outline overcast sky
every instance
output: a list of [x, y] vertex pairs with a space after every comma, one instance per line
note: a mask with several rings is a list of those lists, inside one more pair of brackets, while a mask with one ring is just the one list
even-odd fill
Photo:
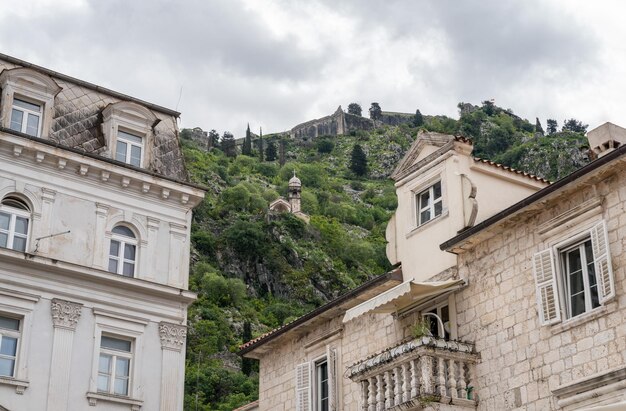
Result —
[[182, 112], [181, 126], [232, 131], [240, 137], [248, 121], [255, 131], [262, 125], [264, 132], [286, 131], [300, 122], [330, 114], [340, 105], [345, 109], [350, 102], [360, 102], [365, 112], [373, 100], [379, 102], [384, 111], [414, 112], [418, 108], [425, 114], [444, 114], [458, 118], [456, 104], [461, 101], [477, 104], [486, 99], [495, 99], [495, 103], [533, 121], [535, 117], [561, 120], [574, 117], [594, 127], [608, 120], [626, 127], [626, 25], [623, 20], [626, 8], [621, 1], [560, 0], [544, 1], [489, 1], [301, 0], [199, 0], [195, 1], [127, 0], [0, 0], [0, 52]]

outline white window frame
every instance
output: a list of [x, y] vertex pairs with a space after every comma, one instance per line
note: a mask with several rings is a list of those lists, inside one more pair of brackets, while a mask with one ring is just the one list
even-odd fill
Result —
[[[541, 325], [549, 325], [558, 323], [562, 321], [568, 322], [586, 318], [591, 314], [599, 311], [610, 301], [615, 297], [615, 287], [611, 262], [607, 229], [604, 220], [593, 222], [585, 229], [578, 232], [542, 251], [535, 253], [532, 263], [536, 289], [537, 306]], [[590, 239], [591, 240], [598, 295], [600, 306], [588, 310], [587, 301], [585, 312], [572, 317], [569, 307], [569, 292], [566, 279], [567, 273], [562, 263], [564, 253]]]
[[[126, 315], [116, 312], [94, 308], [95, 324], [94, 328], [93, 343], [92, 371], [89, 386], [89, 390], [86, 395], [90, 405], [94, 406], [100, 401], [128, 404], [132, 410], [139, 410], [143, 402], [144, 393], [142, 371], [146, 372], [143, 366], [143, 352], [145, 329], [149, 323], [148, 319]], [[131, 348], [133, 356], [129, 373], [129, 389], [128, 396], [122, 396], [98, 392], [97, 381], [101, 348], [101, 338], [103, 334], [115, 338], [132, 341]]]
[[[566, 319], [574, 318], [589, 312], [596, 308], [600, 308], [601, 304], [596, 307], [592, 307], [591, 288], [589, 282], [588, 264], [584, 244], [591, 241], [591, 236], [588, 234], [567, 246], [558, 249], [559, 266], [560, 270], [558, 280], [559, 284], [560, 298], [566, 303], [563, 304]], [[585, 304], [585, 310], [581, 313], [573, 317], [571, 302], [572, 297], [570, 289], [570, 275], [569, 262], [567, 259], [567, 254], [576, 249], [581, 250], [581, 271], [583, 282], [583, 288], [582, 292], [584, 296]], [[597, 277], [594, 271], [594, 276], [596, 276], [596, 293], [598, 293]], [[597, 296], [599, 301], [599, 294]]]
[[[118, 128], [117, 135], [115, 151], [115, 160], [123, 162], [130, 165], [142, 168], [143, 164], [145, 145], [144, 143], [145, 137], [137, 134], [136, 132], [128, 131]], [[133, 147], [139, 148], [140, 152], [139, 165], [135, 165], [131, 164], [131, 153]], [[126, 147], [124, 160], [117, 159], [117, 149], [120, 142], [126, 144]], [[125, 135], [129, 135], [136, 138], [142, 141], [139, 143], [130, 139]]]
[[330, 372], [329, 367], [328, 357], [324, 356], [313, 361], [312, 362], [312, 370], [313, 376], [312, 381], [313, 407], [313, 411], [328, 411], [330, 408], [330, 403], [327, 410], [322, 409], [321, 400], [322, 402], [322, 394], [321, 390], [323, 381], [321, 381], [321, 377], [319, 369], [320, 366], [325, 365], [327, 377], [325, 382], [327, 389], [328, 397], [326, 397], [329, 404], [330, 400], [330, 389], [329, 382], [330, 384], [329, 375]]
[[[5, 205], [0, 202], [0, 212], [6, 214], [10, 215], [9, 227], [8, 230], [0, 228], [0, 233], [7, 234], [7, 244], [4, 248], [26, 253], [29, 248], [29, 241], [32, 224], [32, 212]], [[21, 217], [26, 219], [28, 225], [26, 234], [18, 233], [15, 232], [15, 225], [17, 217]], [[14, 250], [13, 245], [15, 236], [25, 239], [25, 250]], [[22, 201], [27, 208], [28, 206], [26, 203]]]
[[[440, 179], [435, 181], [426, 188], [414, 193], [415, 199], [416, 221], [418, 227], [423, 225], [439, 217], [444, 214], [443, 205], [443, 185]], [[429, 197], [429, 202], [425, 207], [421, 207], [421, 197], [428, 193]], [[437, 184], [439, 184], [440, 190], [440, 196], [435, 199], [434, 189]], [[430, 211], [430, 218], [423, 221], [421, 216], [424, 211]], [[437, 215], [435, 206], [440, 203], [441, 205], [440, 211]]]
[[[111, 357], [110, 374], [105, 374], [107, 377], [108, 390], [101, 390], [97, 383], [97, 392], [107, 394], [126, 397], [129, 397], [132, 390], [132, 382], [131, 377], [133, 370], [133, 355], [135, 344], [134, 340], [125, 336], [103, 333], [100, 338], [107, 337], [113, 339], [124, 341], [130, 343], [130, 351], [125, 351], [104, 347], [103, 348], [101, 340], [100, 341], [99, 361], [103, 355]], [[116, 375], [117, 359], [120, 358], [127, 359], [129, 363], [128, 375], [125, 376], [127, 381], [126, 394], [120, 394], [115, 392], [115, 381], [118, 376]], [[103, 374], [98, 368], [98, 381]]]
[[11, 375], [0, 375], [0, 377], [9, 378], [13, 378], [16, 376], [18, 367], [18, 360], [20, 356], [20, 351], [21, 336], [23, 325], [23, 318], [12, 315], [7, 315], [0, 311], [0, 317], [4, 318], [13, 319], [18, 321], [18, 330], [8, 329], [0, 327], [0, 347], [2, 344], [2, 340], [5, 338], [12, 338], [16, 339], [16, 350], [14, 355], [12, 356], [0, 353], [0, 359], [12, 359], [14, 363], [13, 364], [13, 371]]
[[322, 364], [326, 364], [327, 370], [328, 404], [328, 411], [336, 411], [340, 410], [339, 392], [340, 388], [339, 380], [340, 376], [338, 371], [339, 367], [338, 352], [337, 348], [327, 345], [325, 348], [325, 354], [316, 356], [311, 360], [303, 363], [296, 366], [295, 373], [295, 386], [296, 390], [295, 403], [295, 411], [322, 411], [321, 406], [321, 394], [320, 390], [321, 386], [319, 381], [318, 366]]
[[[27, 131], [28, 117], [30, 115], [36, 116], [38, 120], [36, 135], [28, 134], [35, 137], [40, 137], [43, 120], [43, 111], [45, 104], [42, 102], [23, 97], [19, 95], [13, 95], [13, 103], [11, 109], [11, 115], [10, 128], [12, 124], [13, 111], [20, 111], [22, 114], [22, 121], [21, 125], [20, 130], [14, 130], [28, 135]], [[22, 101], [26, 103], [39, 106], [39, 110], [35, 111], [22, 106], [16, 105], [16, 100]]]
[[18, 340], [17, 355], [14, 370], [14, 374], [12, 377], [0, 376], [0, 385], [7, 385], [15, 387], [16, 394], [23, 394], [29, 385], [28, 377], [29, 347], [31, 339], [32, 315], [35, 305], [41, 298], [37, 295], [25, 293], [10, 289], [0, 288], [0, 315], [20, 320], [20, 336]]
[[[126, 225], [119, 224], [112, 228], [115, 229], [118, 225], [129, 229], [135, 237], [133, 238], [112, 232], [109, 246], [109, 250], [107, 262], [107, 271], [108, 269], [110, 260], [117, 260], [117, 269], [114, 273], [131, 278], [135, 278], [137, 273], [137, 266], [139, 247], [138, 248], [139, 242], [136, 233]], [[124, 257], [124, 252], [127, 245], [135, 247], [135, 260], [129, 260]], [[124, 275], [123, 271], [124, 263], [133, 263], [133, 272], [131, 276]], [[118, 242], [118, 255], [113, 255], [110, 250], [112, 241]]]

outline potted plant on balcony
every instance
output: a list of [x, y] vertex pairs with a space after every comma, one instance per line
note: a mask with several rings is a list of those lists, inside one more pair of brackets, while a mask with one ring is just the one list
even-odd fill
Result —
[[413, 335], [416, 339], [420, 339], [423, 337], [432, 337], [432, 334], [430, 330], [430, 322], [423, 318], [422, 319], [416, 322], [412, 329], [412, 333]]

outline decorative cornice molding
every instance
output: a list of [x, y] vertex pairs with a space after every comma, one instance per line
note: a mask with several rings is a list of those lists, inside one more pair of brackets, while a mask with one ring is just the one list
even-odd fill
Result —
[[185, 344], [187, 332], [186, 326], [163, 322], [159, 322], [159, 331], [162, 349], [165, 349], [177, 351], [181, 351]]
[[53, 325], [58, 328], [65, 328], [74, 331], [81, 315], [82, 304], [67, 301], [54, 298], [51, 301], [51, 309]]

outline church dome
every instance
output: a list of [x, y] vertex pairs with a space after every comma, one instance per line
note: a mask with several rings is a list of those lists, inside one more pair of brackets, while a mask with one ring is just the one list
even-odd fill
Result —
[[296, 175], [294, 170], [294, 174], [293, 176], [289, 181], [288, 185], [290, 186], [288, 187], [301, 187], [301, 181]]

